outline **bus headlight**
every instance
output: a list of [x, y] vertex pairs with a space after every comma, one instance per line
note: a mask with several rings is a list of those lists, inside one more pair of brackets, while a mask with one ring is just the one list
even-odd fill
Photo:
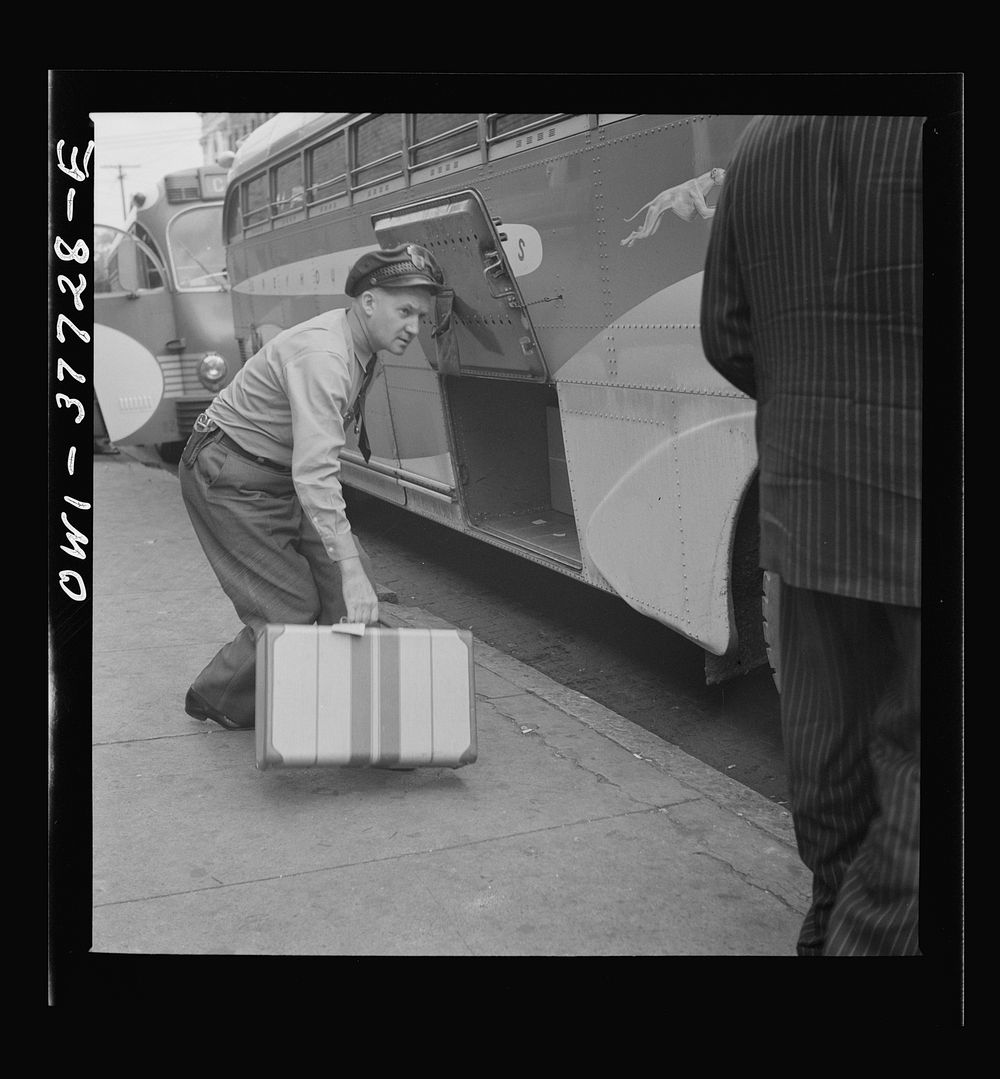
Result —
[[209, 389], [216, 389], [227, 374], [227, 365], [225, 359], [217, 353], [209, 353], [202, 360], [199, 366], [198, 376], [203, 385]]

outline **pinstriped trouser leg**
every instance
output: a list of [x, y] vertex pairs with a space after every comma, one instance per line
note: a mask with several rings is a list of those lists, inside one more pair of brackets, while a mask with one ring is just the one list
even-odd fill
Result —
[[[919, 819], [913, 800], [914, 783], [919, 784], [919, 742], [912, 734], [919, 725], [919, 709], [903, 718], [891, 703], [901, 655], [888, 618], [900, 609], [783, 585], [781, 610], [782, 720], [793, 816], [800, 855], [813, 873], [813, 900], [796, 947], [799, 955], [824, 955], [832, 915], [842, 891], [846, 901], [858, 886], [857, 879], [876, 880], [884, 873], [894, 882], [887, 889], [876, 887], [843, 907], [853, 921], [867, 921], [886, 900], [896, 909], [893, 917], [915, 922], [916, 871], [915, 856]], [[887, 727], [905, 729], [899, 753], [885, 750]], [[872, 938], [865, 947], [876, 949], [859, 954], [877, 954], [888, 942]], [[865, 852], [856, 870], [852, 864]], [[846, 880], [852, 892], [843, 892]]]
[[916, 609], [884, 607], [896, 647], [897, 663], [890, 683], [875, 713], [870, 755], [877, 782], [879, 811], [842, 883], [828, 928], [824, 955], [919, 955], [918, 916], [920, 793], [920, 612]]

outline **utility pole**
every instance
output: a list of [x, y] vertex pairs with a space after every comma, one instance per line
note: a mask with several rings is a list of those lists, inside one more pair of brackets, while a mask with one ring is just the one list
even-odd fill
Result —
[[124, 178], [126, 174], [123, 170], [127, 168], [139, 168], [139, 165], [128, 165], [119, 164], [113, 165], [100, 166], [103, 168], [114, 168], [118, 170], [118, 178], [120, 186], [122, 203], [123, 220], [127, 218], [127, 211], [124, 190]]

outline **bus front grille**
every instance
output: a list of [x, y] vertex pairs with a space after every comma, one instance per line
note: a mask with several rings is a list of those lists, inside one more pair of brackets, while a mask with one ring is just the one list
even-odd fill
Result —
[[183, 177], [165, 176], [164, 185], [167, 197], [167, 202], [172, 204], [181, 202], [196, 201], [201, 197], [201, 193], [197, 176], [189, 177]]
[[197, 373], [201, 357], [197, 356], [170, 355], [158, 357], [164, 381], [164, 397], [169, 399], [185, 397], [193, 395], [204, 396], [207, 391], [199, 379]]

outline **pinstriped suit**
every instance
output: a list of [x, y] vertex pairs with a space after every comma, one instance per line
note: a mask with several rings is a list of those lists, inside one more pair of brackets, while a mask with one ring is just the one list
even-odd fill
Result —
[[919, 715], [922, 324], [921, 117], [757, 117], [748, 126], [731, 161], [712, 226], [702, 302], [702, 335], [706, 355], [716, 370], [757, 401], [760, 500], [761, 564], [782, 579], [781, 625], [782, 719], [799, 852], [814, 876], [813, 903], [797, 943], [798, 954], [916, 954], [919, 823]]

